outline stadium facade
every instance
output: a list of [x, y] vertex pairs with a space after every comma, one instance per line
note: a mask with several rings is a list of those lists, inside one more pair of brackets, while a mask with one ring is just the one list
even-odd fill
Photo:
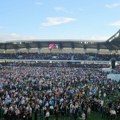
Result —
[[[109, 54], [113, 53], [118, 54], [120, 53], [120, 30], [118, 30], [114, 35], [107, 40], [103, 42], [99, 42], [88, 40], [73, 40], [69, 39], [65, 40], [32, 40], [32, 41], [27, 40], [21, 41], [23, 40], [19, 40], [7, 42], [1, 42], [0, 45], [0, 53], [9, 53], [26, 52], [31, 52], [48, 53], [52, 52], [59, 53], [96, 53]], [[58, 45], [57, 49], [49, 49], [49, 44]]]

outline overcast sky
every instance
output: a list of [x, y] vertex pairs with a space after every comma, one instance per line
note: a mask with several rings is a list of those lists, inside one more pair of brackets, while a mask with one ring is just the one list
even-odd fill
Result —
[[50, 40], [59, 39], [77, 39], [102, 40], [106, 40], [119, 30], [120, 26], [120, 0], [1, 0], [0, 3], [0, 41], [15, 40], [28, 40], [33, 39], [31, 40], [40, 39], [46, 39]]

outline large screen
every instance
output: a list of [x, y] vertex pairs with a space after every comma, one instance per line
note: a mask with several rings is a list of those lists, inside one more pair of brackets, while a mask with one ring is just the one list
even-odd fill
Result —
[[50, 44], [49, 45], [49, 49], [58, 49], [59, 48], [59, 44], [56, 44], [52, 43]]

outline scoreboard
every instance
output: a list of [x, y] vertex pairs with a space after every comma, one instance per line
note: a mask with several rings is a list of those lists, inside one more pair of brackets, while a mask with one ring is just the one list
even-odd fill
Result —
[[59, 44], [51, 43], [49, 45], [49, 49], [59, 49]]

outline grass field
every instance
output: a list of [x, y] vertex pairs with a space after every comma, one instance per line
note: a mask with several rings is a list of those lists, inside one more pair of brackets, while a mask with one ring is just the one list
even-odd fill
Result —
[[[88, 118], [87, 120], [110, 120], [107, 118], [102, 118], [102, 115], [100, 113], [92, 112]], [[59, 119], [57, 120], [71, 120], [70, 117], [66, 117], [62, 118], [64, 117], [59, 117]], [[51, 115], [50, 120], [54, 120], [54, 116], [52, 116]], [[120, 120], [120, 116], [119, 118], [114, 119], [116, 120]]]
[[[102, 117], [101, 113], [95, 112], [91, 112], [90, 117], [89, 115], [87, 120], [111, 120], [108, 118], [102, 118]], [[63, 117], [59, 115], [59, 116], [58, 120], [73, 120], [68, 116]], [[50, 116], [50, 119], [48, 120], [54, 120], [54, 116]], [[119, 117], [114, 120], [120, 120], [120, 117]], [[39, 116], [38, 119], [39, 120], [40, 120]], [[31, 120], [34, 120], [34, 116], [33, 119]], [[78, 118], [77, 120], [79, 120]]]

